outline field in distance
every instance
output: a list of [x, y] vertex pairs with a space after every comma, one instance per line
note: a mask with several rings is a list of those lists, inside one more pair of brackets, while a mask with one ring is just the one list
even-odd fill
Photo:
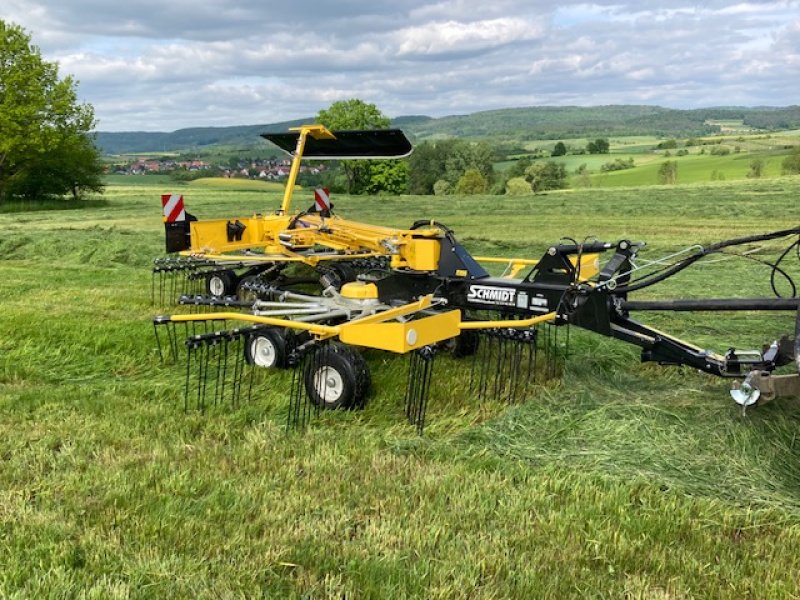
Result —
[[[549, 157], [557, 140], [546, 142], [527, 142], [524, 147], [533, 154], [519, 154], [495, 165], [498, 170], [509, 169], [516, 159], [543, 153], [543, 157], [536, 160], [551, 160], [564, 165], [569, 175], [569, 186], [574, 187], [615, 187], [656, 185], [660, 183], [659, 170], [665, 161], [675, 161], [677, 169], [676, 178], [677, 183], [692, 183], [753, 178], [752, 162], [757, 160], [762, 162], [759, 173], [760, 178], [781, 177], [783, 160], [800, 145], [800, 131], [793, 130], [768, 133], [739, 133], [691, 138], [673, 139], [674, 147], [659, 149], [659, 145], [669, 144], [670, 140], [653, 136], [610, 137], [610, 154], [579, 154], [591, 140], [583, 138], [561, 140], [568, 148], [567, 156]], [[603, 167], [617, 161], [633, 161], [630, 168], [606, 171]]]

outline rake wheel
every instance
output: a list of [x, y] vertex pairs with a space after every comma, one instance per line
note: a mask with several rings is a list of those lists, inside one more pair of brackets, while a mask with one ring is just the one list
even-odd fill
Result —
[[335, 342], [319, 350], [306, 369], [304, 375], [304, 383], [310, 401], [319, 408], [329, 410], [359, 408], [365, 406], [371, 379], [368, 367], [360, 353], [341, 343]]
[[251, 334], [246, 340], [244, 348], [246, 363], [263, 368], [287, 368], [288, 362], [287, 339], [278, 328], [269, 328]]

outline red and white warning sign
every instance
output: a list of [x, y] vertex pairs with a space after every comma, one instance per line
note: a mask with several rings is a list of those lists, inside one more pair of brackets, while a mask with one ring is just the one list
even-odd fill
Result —
[[173, 222], [186, 220], [186, 216], [183, 196], [178, 194], [164, 194], [161, 196], [164, 220], [169, 223]]
[[319, 212], [329, 211], [331, 207], [330, 192], [328, 188], [316, 188], [314, 192], [316, 211]]

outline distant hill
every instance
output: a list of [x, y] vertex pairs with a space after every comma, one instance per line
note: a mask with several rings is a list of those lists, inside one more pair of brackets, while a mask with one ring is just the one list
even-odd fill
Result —
[[[711, 134], [719, 131], [719, 126], [707, 121], [739, 120], [747, 127], [768, 130], [800, 128], [800, 106], [780, 107], [723, 107], [685, 110], [643, 105], [609, 105], [588, 107], [573, 106], [512, 108], [436, 118], [425, 116], [403, 116], [393, 119], [392, 126], [401, 128], [415, 140], [442, 137], [490, 138], [498, 140], [526, 140], [623, 135], [654, 135], [668, 137], [681, 137]], [[266, 131], [279, 131], [313, 121], [313, 117], [261, 125], [187, 128], [171, 132], [97, 132], [97, 143], [106, 154], [167, 152], [221, 146], [252, 147], [259, 143], [259, 135]]]
[[171, 132], [97, 132], [97, 144], [105, 154], [112, 154], [168, 152], [220, 145], [252, 146], [258, 143], [260, 134], [269, 131], [284, 131], [289, 128], [311, 122], [313, 118], [309, 118], [262, 125], [249, 125], [222, 127], [202, 127], [181, 129]]

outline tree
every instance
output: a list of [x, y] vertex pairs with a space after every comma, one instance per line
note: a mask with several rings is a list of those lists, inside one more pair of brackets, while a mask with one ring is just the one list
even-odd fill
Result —
[[435, 143], [426, 141], [417, 145], [408, 160], [409, 166], [409, 177], [408, 181], [409, 193], [414, 194], [434, 194], [434, 186], [437, 181], [443, 178], [446, 167], [446, 159], [453, 140], [440, 140]]
[[456, 140], [450, 147], [445, 163], [445, 171], [444, 176], [452, 185], [456, 185], [460, 179], [468, 170], [473, 169], [478, 171], [488, 184], [494, 180], [494, 170], [495, 154], [493, 149], [487, 142], [470, 142], [463, 140]]
[[533, 164], [530, 158], [525, 157], [518, 160], [510, 167], [506, 173], [509, 179], [517, 177], [524, 177], [525, 171]]
[[488, 183], [480, 171], [474, 168], [470, 168], [465, 171], [458, 181], [455, 190], [455, 194], [473, 195], [486, 193], [488, 185]]
[[675, 184], [677, 181], [677, 161], [666, 161], [660, 165], [658, 172], [658, 182], [662, 184]]
[[782, 161], [782, 174], [800, 174], [800, 145], [793, 150], [793, 152]]
[[586, 147], [587, 153], [592, 154], [605, 154], [609, 153], [610, 147], [608, 140], [603, 138], [599, 138], [589, 142]]
[[551, 161], [545, 162], [537, 162], [527, 169], [525, 177], [530, 184], [531, 188], [534, 193], [545, 190], [562, 189], [566, 187], [566, 179], [567, 175], [566, 170], [563, 164], [559, 164]]
[[567, 153], [567, 149], [565, 144], [561, 140], [555, 144], [551, 154], [552, 157], [565, 156]]
[[392, 160], [386, 160], [382, 161], [370, 161], [368, 182], [365, 188], [366, 193], [373, 194], [387, 193], [389, 194], [398, 195], [406, 192], [408, 188], [408, 163], [404, 161]]
[[77, 103], [76, 82], [69, 76], [59, 80], [57, 65], [44, 61], [37, 47], [33, 46], [29, 35], [20, 27], [0, 20], [0, 133], [0, 204], [12, 196], [32, 199], [69, 193], [76, 197], [87, 191], [102, 191], [101, 177], [103, 170], [99, 154], [90, 133], [95, 124], [93, 108], [89, 105]]
[[[391, 120], [379, 110], [376, 105], [355, 98], [335, 102], [327, 109], [321, 110], [317, 116], [317, 122], [332, 130], [387, 129]], [[341, 164], [347, 183], [347, 192], [355, 194], [368, 193], [375, 193], [382, 190], [380, 181], [372, 181], [373, 175], [384, 182], [392, 181], [394, 193], [402, 193], [408, 188], [405, 182], [401, 190], [396, 184], [400, 177], [407, 175], [407, 167], [400, 165], [399, 161], [382, 161], [344, 160]], [[385, 166], [376, 169], [376, 162], [384, 162]]]
[[493, 164], [496, 158], [494, 149], [487, 142], [472, 142], [456, 139], [424, 142], [418, 145], [409, 159], [409, 192], [416, 194], [426, 194], [435, 193], [434, 186], [438, 180], [445, 180], [450, 184], [451, 189], [455, 188], [462, 177], [469, 169], [477, 170], [490, 186], [495, 178]]
[[746, 176], [749, 178], [761, 178], [763, 174], [765, 166], [764, 160], [760, 158], [756, 158], [751, 160], [749, 164], [749, 170]]

